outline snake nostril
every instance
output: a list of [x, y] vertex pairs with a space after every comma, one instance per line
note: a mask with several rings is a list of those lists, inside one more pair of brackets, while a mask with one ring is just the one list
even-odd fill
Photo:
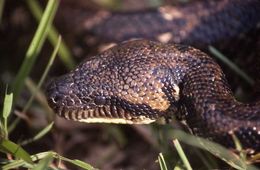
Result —
[[62, 96], [56, 93], [53, 94], [52, 93], [49, 97], [49, 100], [50, 102], [55, 104], [60, 102], [63, 98]]
[[55, 96], [51, 98], [53, 102], [53, 103], [57, 103], [61, 98], [59, 96]]
[[69, 85], [70, 85], [66, 77], [61, 77], [63, 78], [53, 80], [47, 87], [46, 92], [47, 90], [47, 96], [49, 104], [56, 107], [62, 105], [66, 104], [71, 105], [72, 105], [75, 103], [73, 99], [73, 101], [68, 100], [68, 96], [70, 96], [70, 92], [71, 90]]

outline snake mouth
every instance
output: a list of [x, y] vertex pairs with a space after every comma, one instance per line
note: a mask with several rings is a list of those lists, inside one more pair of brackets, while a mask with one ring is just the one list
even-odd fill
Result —
[[47, 91], [48, 101], [49, 105], [59, 116], [64, 118], [68, 120], [90, 123], [107, 123], [130, 124], [148, 124], [155, 121], [159, 115], [156, 113], [151, 113], [151, 111], [147, 111], [148, 106], [141, 106], [132, 104], [126, 101], [123, 101], [116, 98], [109, 100], [111, 101], [104, 100], [101, 98], [97, 98], [93, 99], [93, 103], [90, 102], [86, 103], [77, 96], [77, 95], [70, 93], [70, 85], [73, 83], [64, 82], [65, 80], [68, 81], [66, 77], [62, 77], [60, 82], [54, 81], [48, 86]]
[[129, 112], [124, 110], [124, 109], [113, 106], [109, 106], [99, 107], [94, 109], [74, 108], [67, 107], [63, 106], [59, 107], [54, 108], [55, 112], [60, 116], [68, 120], [72, 120], [81, 122], [90, 123], [106, 123], [127, 124], [148, 124], [153, 122], [156, 121], [156, 117], [152, 117], [147, 115], [140, 115], [132, 114]]

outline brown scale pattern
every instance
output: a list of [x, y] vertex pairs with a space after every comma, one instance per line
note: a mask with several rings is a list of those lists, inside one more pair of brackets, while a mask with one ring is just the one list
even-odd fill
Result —
[[224, 75], [221, 69], [214, 60], [202, 52], [194, 48], [176, 44], [165, 44], [144, 40], [136, 40], [123, 43], [87, 60], [69, 73], [51, 82], [47, 89], [47, 95], [50, 106], [61, 116], [70, 119], [85, 122], [136, 123], [149, 123], [154, 121], [160, 117], [176, 116], [180, 114], [182, 118], [186, 120], [188, 124], [195, 133], [201, 136], [207, 137], [227, 146], [234, 146], [230, 134], [233, 133], [239, 138], [245, 148], [250, 148], [258, 151], [260, 147], [260, 103], [244, 104], [236, 101], [227, 83]]

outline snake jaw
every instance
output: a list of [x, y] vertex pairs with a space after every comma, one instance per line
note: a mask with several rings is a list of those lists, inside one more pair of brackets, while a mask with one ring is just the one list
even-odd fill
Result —
[[[51, 108], [60, 116], [68, 120], [72, 120], [81, 122], [94, 123], [107, 123], [130, 124], [147, 124], [155, 121], [157, 117], [157, 114], [143, 115], [139, 109], [143, 108], [145, 110], [146, 106], [133, 107], [134, 111], [125, 109], [131, 105], [128, 101], [122, 101], [115, 98], [113, 99], [107, 96], [101, 95], [96, 92], [92, 92], [91, 95], [85, 96], [75, 94], [74, 83], [69, 81], [71, 74], [67, 75], [52, 81], [47, 88], [48, 102]], [[121, 105], [122, 107], [117, 106]], [[74, 91], [71, 90], [74, 89]]]
[[62, 106], [60, 107], [53, 107], [54, 111], [60, 116], [68, 120], [72, 120], [81, 122], [90, 123], [106, 123], [127, 124], [148, 124], [153, 122], [156, 121], [156, 116], [140, 115], [134, 114], [125, 110], [121, 108], [117, 108], [112, 106], [106, 106], [100, 107], [93, 109], [84, 108], [68, 107]]

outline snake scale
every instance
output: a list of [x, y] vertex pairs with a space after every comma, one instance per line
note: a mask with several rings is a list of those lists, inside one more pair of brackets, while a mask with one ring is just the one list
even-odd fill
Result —
[[[201, 20], [195, 20], [192, 16], [185, 13], [191, 6], [181, 8], [183, 13], [173, 12], [165, 7], [163, 12], [149, 9], [146, 16], [143, 12], [140, 19], [137, 13], [118, 13], [106, 15], [102, 14], [93, 22], [88, 21], [84, 22], [85, 27], [93, 31], [92, 33], [99, 37], [110, 40], [121, 41], [131, 38], [145, 38], [151, 40], [133, 40], [122, 43], [86, 60], [69, 73], [50, 82], [47, 88], [47, 96], [49, 104], [57, 114], [67, 119], [84, 122], [96, 122], [136, 124], [146, 124], [154, 121], [161, 117], [177, 117], [185, 120], [195, 134], [209, 138], [228, 147], [235, 147], [230, 133], [236, 135], [244, 148], [248, 148], [258, 152], [260, 147], [260, 101], [248, 104], [242, 103], [236, 100], [219, 65], [205, 53], [195, 48], [186, 45], [174, 44], [179, 43], [191, 45], [199, 48], [201, 44], [210, 44], [222, 39], [234, 37], [255, 27], [260, 19], [260, 6], [258, 1], [251, 0], [243, 1], [222, 0], [218, 2], [213, 1], [200, 3], [195, 3], [196, 9], [201, 12], [194, 12]], [[127, 19], [137, 20], [135, 27], [127, 25]], [[162, 28], [155, 27], [151, 21], [161, 21]], [[177, 29], [172, 29], [171, 25], [178, 25]], [[161, 39], [164, 43], [152, 41]], [[111, 29], [114, 22], [115, 30]], [[161, 36], [166, 34], [166, 39]], [[144, 29], [145, 25], [150, 29]], [[189, 28], [193, 24], [193, 29]], [[186, 23], [182, 21], [190, 21]], [[163, 20], [158, 17], [163, 17]]]

